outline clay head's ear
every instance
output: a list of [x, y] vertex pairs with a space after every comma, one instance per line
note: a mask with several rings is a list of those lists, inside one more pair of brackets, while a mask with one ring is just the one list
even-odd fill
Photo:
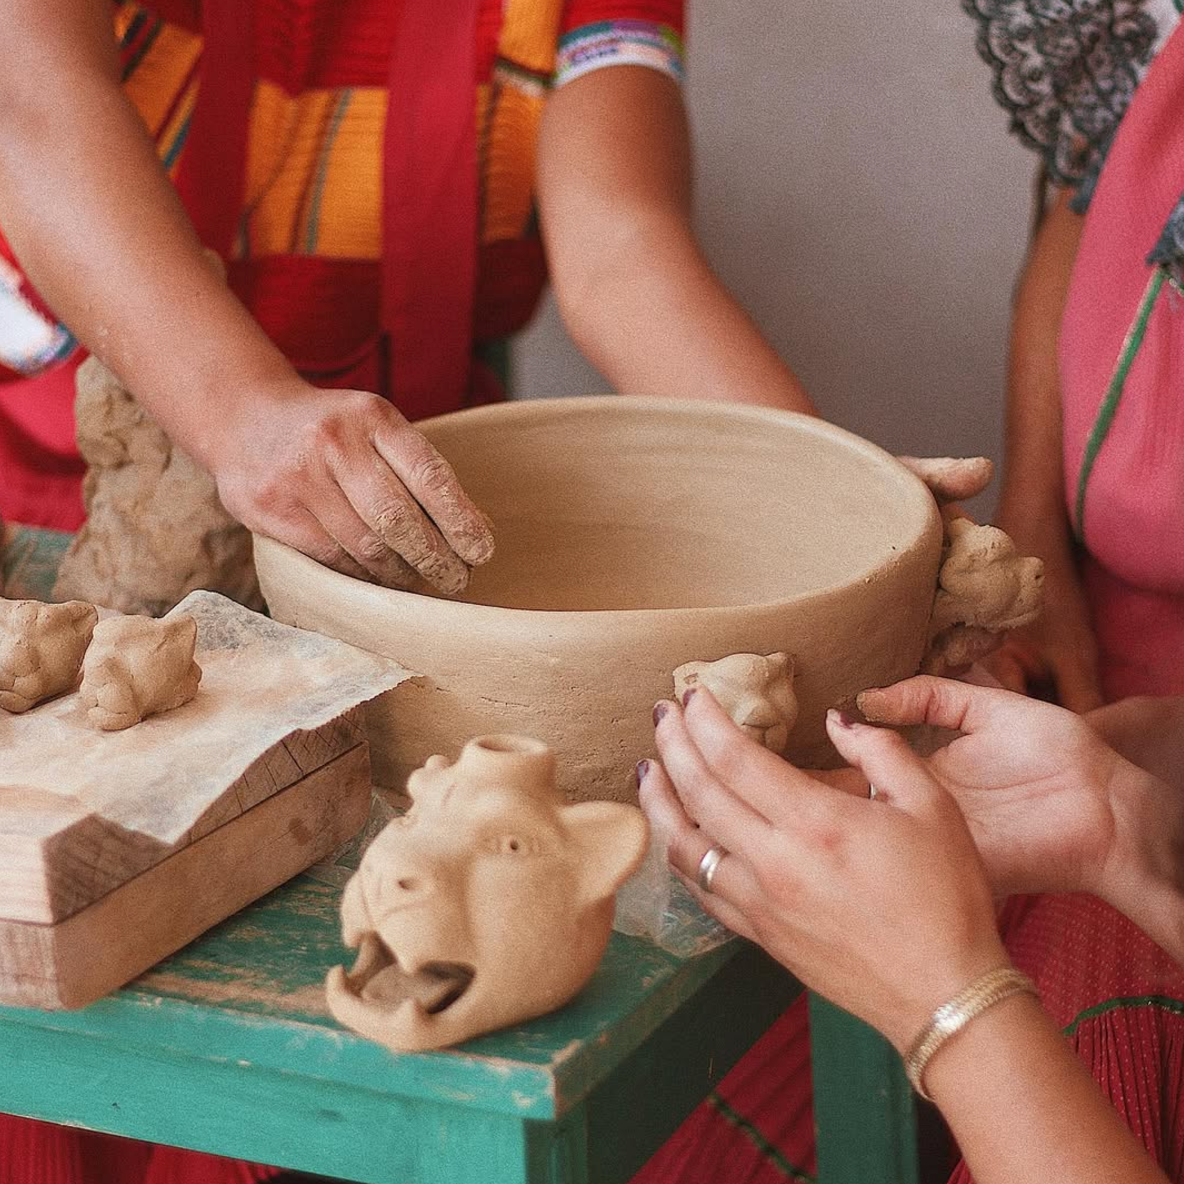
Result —
[[641, 862], [648, 845], [648, 825], [641, 809], [621, 803], [590, 801], [563, 807], [561, 813], [563, 825], [578, 848], [579, 893], [583, 904], [590, 905], [601, 901], [614, 894]]
[[197, 634], [197, 623], [195, 619], [187, 614], [181, 614], [163, 623], [167, 626], [170, 640], [175, 637], [185, 638], [186, 643], [195, 643]]
[[794, 666], [793, 656], [783, 652], [775, 652], [765, 656], [769, 669], [770, 678], [774, 678], [787, 675], [792, 677]]

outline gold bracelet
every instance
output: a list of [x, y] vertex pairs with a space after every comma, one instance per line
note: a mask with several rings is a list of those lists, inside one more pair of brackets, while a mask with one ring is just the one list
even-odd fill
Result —
[[934, 1054], [952, 1037], [979, 1015], [997, 1003], [1019, 993], [1039, 994], [1030, 977], [1013, 968], [1007, 967], [991, 971], [983, 975], [934, 1012], [905, 1055], [904, 1066], [911, 1085], [925, 1100], [932, 1100], [924, 1087], [923, 1074]]

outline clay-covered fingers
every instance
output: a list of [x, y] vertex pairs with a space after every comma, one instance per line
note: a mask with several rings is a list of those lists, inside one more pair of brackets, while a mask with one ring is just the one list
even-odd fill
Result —
[[403, 570], [409, 567], [431, 585], [448, 595], [463, 591], [468, 582], [470, 569], [443, 537], [425, 511], [377, 452], [370, 448], [366, 453], [334, 466], [334, 475], [361, 528], [340, 541], [368, 570], [389, 572], [395, 586], [408, 586]]
[[729, 850], [751, 850], [756, 859], [767, 853], [775, 837], [769, 820], [716, 776], [698, 749], [688, 730], [682, 709], [676, 702], [663, 701], [655, 706], [655, 739], [667, 774], [688, 817], [710, 833]]
[[420, 580], [415, 569], [374, 532], [359, 515], [343, 491], [331, 483], [316, 504], [316, 524], [332, 549], [328, 557], [319, 553], [321, 545], [314, 550], [299, 544], [301, 550], [323, 564], [349, 575], [387, 587], [408, 589], [415, 587]]
[[749, 937], [753, 935], [740, 902], [754, 899], [753, 894], [757, 889], [750, 869], [740, 856], [728, 852], [719, 863], [712, 879], [711, 892], [704, 892], [697, 883], [700, 866], [704, 857], [714, 844], [713, 839], [689, 819], [662, 765], [655, 761], [642, 761], [638, 767], [639, 802], [650, 822], [653, 834], [666, 844], [669, 864], [701, 906], [734, 932]]
[[807, 794], [813, 793], [812, 779], [748, 736], [724, 711], [708, 689], [696, 686], [685, 694], [682, 721], [709, 774], [726, 786], [757, 813], [774, 824], [800, 809], [801, 804], [794, 791], [798, 789]]
[[922, 458], [900, 455], [899, 460], [925, 482], [936, 499], [943, 502], [955, 502], [974, 497], [985, 490], [993, 478], [993, 463], [986, 457], [959, 458]]
[[265, 523], [258, 528], [262, 532], [300, 551], [322, 565], [354, 578], [370, 581], [372, 577], [365, 567], [353, 558], [309, 511], [299, 508], [293, 511], [282, 524], [273, 525]]
[[451, 466], [425, 437], [408, 424], [392, 407], [372, 435], [374, 449], [430, 519], [444, 543], [469, 567], [479, 566], [490, 559], [494, 550], [494, 537], [489, 519], [466, 494]]

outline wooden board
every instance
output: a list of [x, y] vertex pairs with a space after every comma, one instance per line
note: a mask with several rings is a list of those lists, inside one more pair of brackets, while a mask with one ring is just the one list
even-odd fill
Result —
[[[363, 742], [358, 711], [352, 711], [320, 727], [292, 733], [255, 760], [175, 843], [168, 844], [111, 820], [81, 800], [33, 787], [7, 786], [0, 787], [0, 916], [6, 920], [51, 924], [66, 919], [182, 849], [199, 840]], [[177, 780], [185, 778], [183, 754], [177, 754]]]
[[0, 1004], [56, 1009], [82, 1007], [127, 982], [219, 922], [339, 847], [364, 824], [370, 801], [369, 755], [365, 743], [356, 743], [320, 767], [164, 859], [64, 920], [50, 925], [13, 920], [0, 920]]

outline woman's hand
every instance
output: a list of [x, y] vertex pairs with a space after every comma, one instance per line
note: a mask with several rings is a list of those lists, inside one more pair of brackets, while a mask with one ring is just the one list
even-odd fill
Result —
[[863, 692], [858, 705], [869, 719], [893, 725], [930, 724], [964, 733], [926, 761], [931, 775], [953, 796], [966, 818], [997, 895], [1019, 892], [1087, 890], [1101, 893], [1108, 866], [1115, 857], [1120, 831], [1115, 798], [1123, 787], [1143, 779], [1143, 775], [1109, 747], [1083, 719], [1066, 710], [1003, 690], [920, 676], [884, 689]]
[[385, 399], [363, 391], [319, 390], [294, 377], [290, 380], [252, 392], [218, 428], [209, 431], [199, 458], [215, 475], [220, 496], [228, 511], [248, 527], [295, 547], [320, 562], [351, 575], [396, 587], [413, 587], [417, 576], [444, 593], [457, 593], [467, 585], [470, 568], [486, 561], [494, 551], [489, 521], [465, 494], [449, 464]]
[[[993, 903], [982, 866], [958, 807], [898, 734], [829, 715], [828, 731], [840, 753], [883, 791], [875, 799], [857, 798], [793, 767], [747, 738], [704, 689], [690, 694], [685, 711], [674, 703], [659, 704], [656, 738], [663, 764], [649, 763], [640, 770], [641, 803], [658, 832], [670, 836], [669, 860], [704, 908], [732, 929], [756, 940], [810, 987], [872, 1024], [903, 1051], [935, 1009], [985, 971], [1008, 963], [995, 927]], [[716, 843], [727, 850], [708, 893], [696, 887], [697, 870], [706, 851]]]

